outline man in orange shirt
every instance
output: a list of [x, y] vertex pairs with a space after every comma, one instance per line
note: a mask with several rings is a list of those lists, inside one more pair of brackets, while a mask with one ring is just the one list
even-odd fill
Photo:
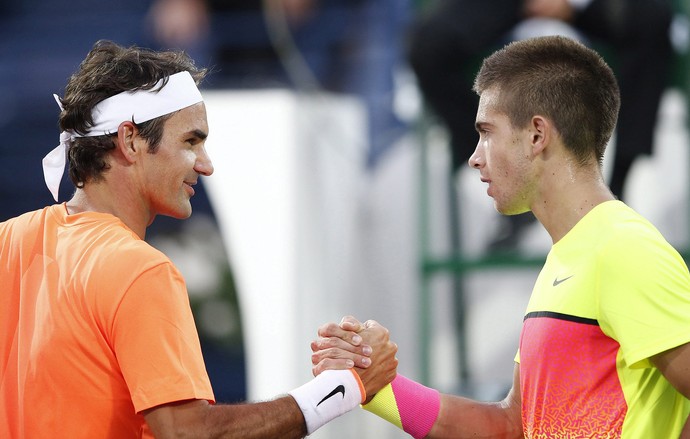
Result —
[[106, 41], [97, 43], [68, 83], [60, 104], [60, 143], [43, 161], [46, 183], [56, 199], [67, 156], [70, 178], [77, 188], [72, 199], [0, 223], [0, 438], [68, 437], [73, 438], [205, 437], [282, 438], [303, 437], [372, 396], [396, 375], [395, 347], [384, 328], [372, 321], [360, 336], [350, 333], [358, 347], [357, 374], [347, 370], [324, 370], [326, 363], [316, 368], [317, 378], [273, 401], [240, 405], [216, 405], [205, 368], [183, 278], [170, 260], [143, 240], [148, 225], [160, 214], [182, 219], [191, 215], [190, 199], [200, 176], [209, 176], [214, 169], [203, 145], [208, 134], [206, 111], [197, 84], [206, 74], [183, 54], [122, 47]]

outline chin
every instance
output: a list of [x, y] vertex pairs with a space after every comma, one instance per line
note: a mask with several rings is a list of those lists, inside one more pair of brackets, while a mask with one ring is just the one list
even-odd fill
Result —
[[187, 198], [183, 199], [177, 207], [180, 219], [185, 219], [190, 217], [192, 213], [192, 207], [190, 198], [186, 197]]
[[190, 208], [184, 211], [178, 212], [178, 215], [175, 217], [178, 219], [185, 219], [189, 218], [192, 214], [192, 211], [191, 206]]
[[494, 206], [497, 212], [503, 215], [507, 216], [518, 215], [529, 211], [529, 209], [521, 208], [522, 207], [509, 206], [503, 205], [496, 202], [495, 201]]
[[190, 210], [190, 212], [183, 214], [172, 216], [176, 219], [182, 220], [187, 219], [190, 217], [192, 212]]
[[177, 219], [186, 219], [190, 217], [192, 213], [192, 208], [190, 204], [186, 202], [186, 205], [181, 205], [175, 206], [169, 209], [165, 212], [162, 212], [163, 215]]
[[494, 202], [494, 207], [497, 212], [502, 215], [510, 215], [510, 211], [506, 207], [502, 205], [497, 202]]

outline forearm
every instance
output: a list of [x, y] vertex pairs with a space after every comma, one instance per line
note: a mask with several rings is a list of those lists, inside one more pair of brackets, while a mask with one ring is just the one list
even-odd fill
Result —
[[522, 431], [519, 408], [507, 400], [500, 402], [480, 402], [461, 397], [443, 394], [441, 398], [440, 413], [427, 438], [436, 439], [452, 438], [456, 439], [471, 438], [475, 439], [484, 438], [522, 438]]
[[212, 405], [204, 400], [192, 400], [166, 404], [144, 411], [144, 418], [157, 439], [194, 438], [240, 438], [244, 439], [263, 438], [300, 438], [312, 433], [331, 420], [359, 406], [365, 399], [366, 395], [362, 384], [356, 373], [351, 370], [329, 370], [299, 387], [289, 392], [289, 396], [284, 396], [268, 402], [228, 405]]
[[305, 437], [307, 433], [305, 421], [301, 411], [295, 400], [290, 395], [267, 402], [229, 406], [225, 405], [211, 406], [205, 421], [205, 429], [209, 434], [205, 437], [222, 438], [256, 439], [280, 437], [288, 439]]
[[[363, 407], [402, 429], [416, 439], [475, 438], [522, 438], [521, 402], [519, 381], [515, 382], [507, 397], [501, 402], [491, 403], [474, 401], [466, 398], [442, 394], [432, 389], [398, 375], [392, 383], [375, 396], [371, 403]], [[519, 376], [519, 369], [516, 365], [514, 380]]]
[[[301, 437], [314, 432], [333, 419], [359, 406], [366, 398], [364, 387], [357, 373], [351, 370], [330, 370], [316, 377], [312, 380], [289, 392], [289, 397], [279, 399], [270, 403], [261, 403], [250, 406], [244, 406], [245, 412], [240, 411], [234, 418], [240, 419], [254, 409], [256, 412], [254, 416], [242, 421], [242, 434], [237, 427], [231, 430], [233, 434], [227, 437], [235, 437], [236, 432], [241, 438], [266, 438], [281, 437], [286, 438]], [[278, 403], [283, 404], [276, 407]]]
[[144, 412], [145, 419], [156, 439], [197, 438], [201, 439], [214, 438], [234, 438], [243, 439], [283, 437], [288, 438], [300, 438], [306, 436], [307, 432], [304, 418], [296, 401], [289, 395], [270, 401], [258, 403], [225, 405], [224, 404], [212, 405], [202, 400], [182, 401], [158, 407]]

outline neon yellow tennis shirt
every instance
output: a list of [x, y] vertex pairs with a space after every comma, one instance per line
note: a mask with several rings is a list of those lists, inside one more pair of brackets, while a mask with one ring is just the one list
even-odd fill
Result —
[[523, 427], [526, 438], [540, 439], [581, 438], [677, 438], [690, 412], [690, 402], [674, 389], [649, 360], [652, 356], [690, 341], [690, 275], [682, 258], [650, 223], [620, 201], [609, 201], [598, 206], [585, 216], [564, 238], [554, 245], [538, 278], [525, 315], [517, 359], [520, 363]]

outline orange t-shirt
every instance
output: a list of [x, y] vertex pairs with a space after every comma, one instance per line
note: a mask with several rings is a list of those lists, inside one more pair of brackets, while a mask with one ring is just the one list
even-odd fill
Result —
[[49, 437], [90, 438], [137, 438], [151, 436], [140, 411], [162, 404], [187, 399], [204, 399], [213, 402], [214, 397], [204, 363], [183, 278], [167, 257], [143, 241], [113, 215], [92, 212], [68, 215], [64, 204], [58, 204], [0, 223], [0, 438], [42, 438]]

